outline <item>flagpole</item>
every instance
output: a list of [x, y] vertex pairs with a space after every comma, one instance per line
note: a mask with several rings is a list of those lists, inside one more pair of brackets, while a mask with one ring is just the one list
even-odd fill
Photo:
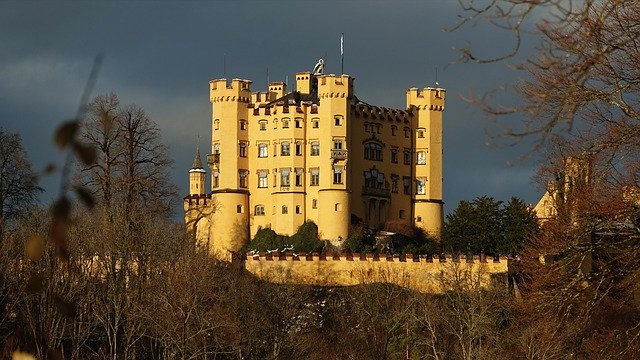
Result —
[[341, 41], [340, 45], [341, 51], [341, 74], [344, 74], [344, 33], [342, 33], [341, 36]]

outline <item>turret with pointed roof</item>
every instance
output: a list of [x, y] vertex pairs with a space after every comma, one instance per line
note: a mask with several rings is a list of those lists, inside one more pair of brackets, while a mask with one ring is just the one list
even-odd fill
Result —
[[206, 172], [202, 165], [201, 156], [199, 151], [199, 147], [197, 147], [195, 156], [192, 167], [189, 171], [190, 185], [190, 195], [205, 195], [205, 180]]
[[201, 172], [205, 172], [205, 171], [202, 165], [201, 156], [199, 150], [199, 145], [196, 150], [196, 152], [193, 163], [192, 167], [190, 170], [190, 172], [195, 171]]

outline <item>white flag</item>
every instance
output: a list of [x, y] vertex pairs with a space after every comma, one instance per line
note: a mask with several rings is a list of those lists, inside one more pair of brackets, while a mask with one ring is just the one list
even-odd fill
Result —
[[343, 43], [344, 41], [344, 35], [342, 32], [341, 37], [341, 55], [345, 54], [344, 53]]

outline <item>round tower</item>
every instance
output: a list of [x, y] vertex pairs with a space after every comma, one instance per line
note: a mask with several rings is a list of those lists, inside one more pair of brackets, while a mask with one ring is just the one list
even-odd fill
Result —
[[442, 229], [443, 217], [443, 197], [442, 156], [443, 152], [442, 137], [442, 116], [445, 100], [445, 90], [441, 88], [433, 88], [429, 87], [421, 90], [414, 88], [407, 90], [407, 108], [414, 112], [414, 130], [412, 138], [414, 153], [412, 164], [413, 200], [413, 219], [415, 226], [423, 229], [433, 237], [440, 238]]
[[212, 154], [207, 159], [212, 173], [212, 188], [214, 213], [210, 249], [214, 256], [222, 260], [230, 261], [233, 254], [239, 251], [249, 240], [249, 221], [250, 217], [248, 184], [249, 180], [249, 163], [248, 154], [249, 138], [248, 105], [251, 100], [250, 80], [233, 79], [229, 85], [225, 79], [210, 81], [210, 100], [212, 104]]

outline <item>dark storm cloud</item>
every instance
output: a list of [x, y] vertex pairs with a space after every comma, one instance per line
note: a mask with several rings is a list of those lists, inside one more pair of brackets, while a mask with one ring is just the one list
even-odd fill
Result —
[[[445, 200], [449, 211], [461, 200], [487, 194], [503, 200], [517, 194], [532, 203], [538, 196], [529, 179], [534, 167], [531, 161], [510, 169], [505, 162], [515, 159], [524, 149], [492, 151], [485, 146], [488, 123], [480, 112], [460, 99], [459, 94], [482, 91], [514, 76], [504, 65], [487, 66], [457, 65], [445, 67], [458, 56], [451, 49], [469, 41], [487, 53], [502, 51], [508, 38], [492, 29], [472, 28], [451, 34], [440, 30], [454, 24], [459, 10], [456, 2], [443, 0], [407, 2], [336, 1], [322, 2], [293, 1], [217, 2], [196, 1], [70, 2], [3, 2], [0, 8], [0, 123], [8, 130], [21, 132], [31, 158], [39, 168], [51, 161], [61, 162], [61, 156], [50, 144], [51, 133], [60, 122], [74, 115], [93, 57], [100, 52], [106, 55], [94, 93], [116, 91], [123, 103], [135, 103], [143, 107], [160, 126], [176, 162], [171, 175], [184, 193], [188, 190], [186, 172], [192, 161], [196, 135], [201, 134], [200, 146], [205, 150], [210, 136], [208, 86], [209, 79], [223, 77], [223, 58], [226, 57], [226, 76], [254, 80], [253, 90], [264, 90], [267, 70], [271, 81], [292, 79], [296, 71], [310, 70], [319, 58], [326, 58], [326, 73], [339, 73], [339, 36], [345, 32], [345, 72], [356, 77], [356, 91], [359, 98], [376, 105], [404, 108], [406, 88], [434, 86], [436, 66], [440, 85], [447, 88], [444, 134]], [[44, 186], [53, 189], [57, 180], [51, 178]]]

